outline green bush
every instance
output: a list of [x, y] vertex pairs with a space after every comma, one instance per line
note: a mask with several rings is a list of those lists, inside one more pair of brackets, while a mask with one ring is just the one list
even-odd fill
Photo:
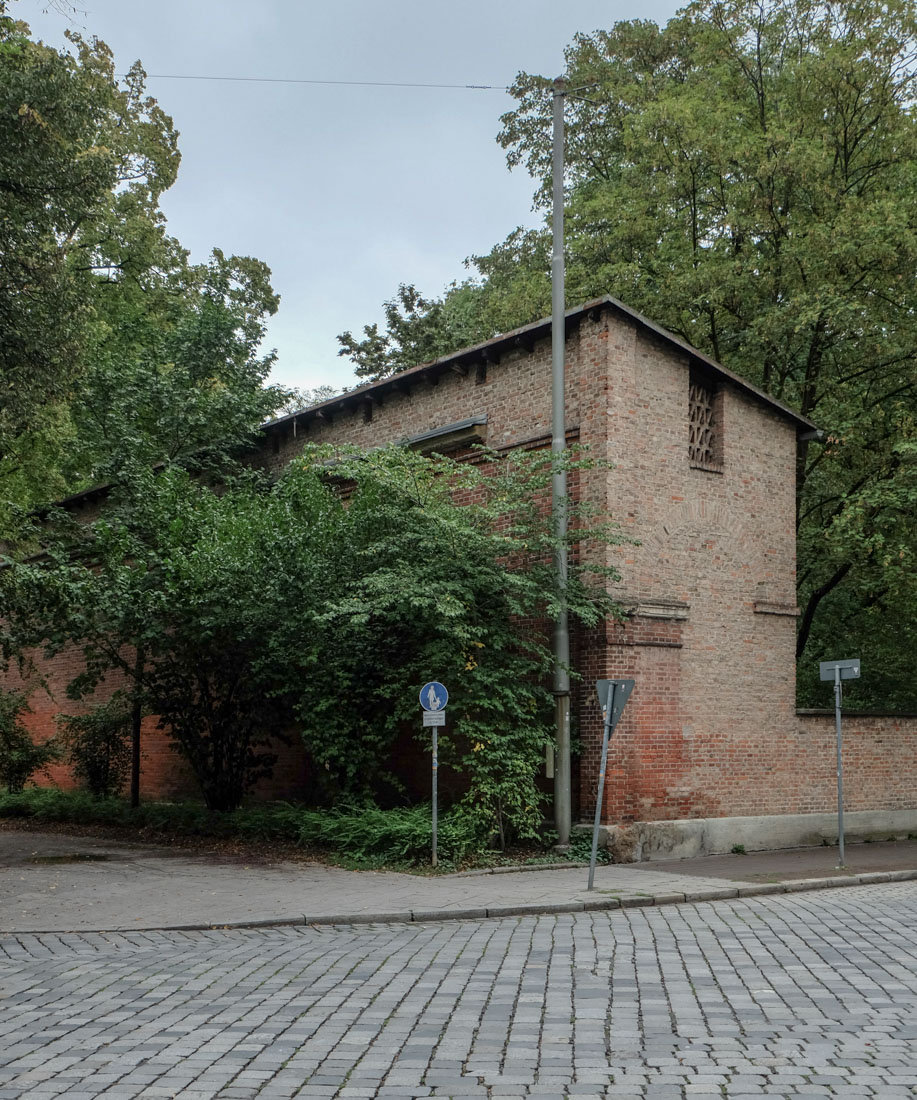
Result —
[[229, 815], [234, 832], [241, 838], [255, 842], [298, 842], [301, 816], [306, 812], [300, 807], [285, 803], [268, 803], [241, 808]]
[[32, 735], [21, 720], [21, 716], [30, 710], [26, 692], [0, 691], [0, 780], [11, 793], [22, 791], [29, 778], [36, 772], [46, 770], [49, 764], [58, 758], [58, 748], [54, 740], [37, 745], [33, 740]]
[[29, 788], [17, 793], [0, 794], [0, 817], [31, 817], [41, 821], [151, 829], [171, 832], [177, 835], [193, 835], [210, 836], [227, 835], [229, 831], [225, 822], [221, 826], [220, 815], [210, 813], [203, 805], [195, 803], [147, 803], [132, 811], [127, 801], [116, 797], [96, 797], [86, 791], [65, 791], [55, 788]]
[[[432, 839], [431, 809], [429, 805], [383, 810], [371, 805], [352, 805], [333, 810], [315, 810], [282, 803], [258, 805], [223, 814], [210, 811], [201, 803], [148, 802], [132, 810], [126, 801], [116, 798], [98, 798], [84, 791], [62, 791], [55, 788], [36, 788], [0, 795], [0, 817], [31, 817], [41, 821], [127, 827], [194, 837], [238, 838], [256, 842], [279, 842], [328, 849], [354, 865], [375, 866], [391, 863], [424, 865], [430, 862]], [[458, 806], [441, 815], [438, 824], [438, 858], [445, 865], [453, 865], [487, 849], [487, 839], [471, 816]]]
[[97, 797], [110, 797], [120, 791], [128, 775], [131, 762], [131, 706], [121, 697], [116, 695], [107, 702], [97, 705], [88, 713], [81, 715], [58, 715], [56, 719], [59, 731], [58, 740], [77, 778], [83, 781], [91, 794]]
[[[430, 860], [432, 845], [432, 821], [430, 804], [423, 804], [414, 807], [383, 810], [371, 805], [352, 806], [330, 811], [304, 810], [299, 812], [300, 825], [298, 837], [299, 843], [326, 846], [354, 861], [371, 864], [394, 863], [424, 863]], [[477, 822], [460, 807], [455, 807], [439, 816], [437, 842], [438, 858], [445, 863], [457, 863], [472, 853], [488, 847]]]
[[[578, 862], [587, 862], [591, 861], [592, 845], [592, 834], [583, 830], [575, 830], [571, 836], [568, 851], [564, 854], [567, 860]], [[597, 864], [607, 864], [611, 862], [611, 858], [607, 848], [600, 845], [597, 849], [596, 860]]]
[[85, 791], [63, 791], [57, 788], [28, 788], [17, 792], [0, 793], [0, 817], [34, 818], [41, 821], [86, 824], [119, 825], [129, 822], [129, 809], [126, 803], [116, 799], [98, 800]]

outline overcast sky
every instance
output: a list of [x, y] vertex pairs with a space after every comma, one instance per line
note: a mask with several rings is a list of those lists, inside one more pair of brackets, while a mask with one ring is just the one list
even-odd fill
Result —
[[139, 58], [150, 75], [148, 89], [175, 121], [183, 157], [178, 182], [162, 199], [170, 230], [199, 262], [216, 246], [229, 253], [255, 256], [269, 264], [281, 302], [266, 341], [280, 356], [272, 379], [288, 386], [346, 385], [353, 383], [350, 360], [338, 357], [337, 333], [381, 319], [381, 305], [404, 281], [437, 296], [451, 280], [465, 278], [464, 257], [487, 251], [516, 226], [541, 221], [531, 210], [532, 182], [522, 169], [510, 173], [496, 139], [500, 115], [515, 104], [503, 91], [328, 86], [165, 79], [166, 75], [256, 77], [428, 83], [509, 85], [519, 70], [553, 77], [563, 71], [563, 51], [575, 35], [636, 17], [664, 23], [681, 5], [670, 0], [649, 0], [629, 5], [620, 0], [332, 0], [76, 0], [80, 12], [69, 23], [44, 0], [14, 0], [11, 14], [30, 23], [34, 35], [60, 46], [67, 26], [108, 42], [121, 72]]

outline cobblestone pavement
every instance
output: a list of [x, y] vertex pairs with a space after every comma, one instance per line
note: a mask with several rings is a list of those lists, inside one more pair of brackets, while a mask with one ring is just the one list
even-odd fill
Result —
[[308, 1097], [632, 1097], [644, 1100], [696, 1097], [912, 1097], [917, 1095], [917, 883], [905, 883], [613, 911], [451, 922], [231, 930], [0, 936], [0, 1098], [180, 1097], [184, 1100]]

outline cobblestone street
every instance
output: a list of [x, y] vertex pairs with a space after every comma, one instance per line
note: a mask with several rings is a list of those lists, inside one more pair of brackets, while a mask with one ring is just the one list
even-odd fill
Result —
[[101, 933], [0, 936], [0, 1098], [179, 1097], [183, 1100], [258, 1097], [611, 1097], [876, 1097], [885, 1100], [917, 1094], [917, 884], [905, 883], [702, 903], [481, 921], [191, 932]]

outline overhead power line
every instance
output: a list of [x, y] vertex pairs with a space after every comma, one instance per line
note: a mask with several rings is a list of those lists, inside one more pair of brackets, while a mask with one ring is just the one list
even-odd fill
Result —
[[165, 79], [211, 81], [245, 82], [285, 84], [391, 87], [400, 88], [478, 90], [509, 90], [507, 86], [476, 84], [461, 84], [343, 80], [306, 79], [302, 78], [277, 78], [230, 76], [195, 75], [187, 74], [159, 74], [147, 73], [147, 79]]

